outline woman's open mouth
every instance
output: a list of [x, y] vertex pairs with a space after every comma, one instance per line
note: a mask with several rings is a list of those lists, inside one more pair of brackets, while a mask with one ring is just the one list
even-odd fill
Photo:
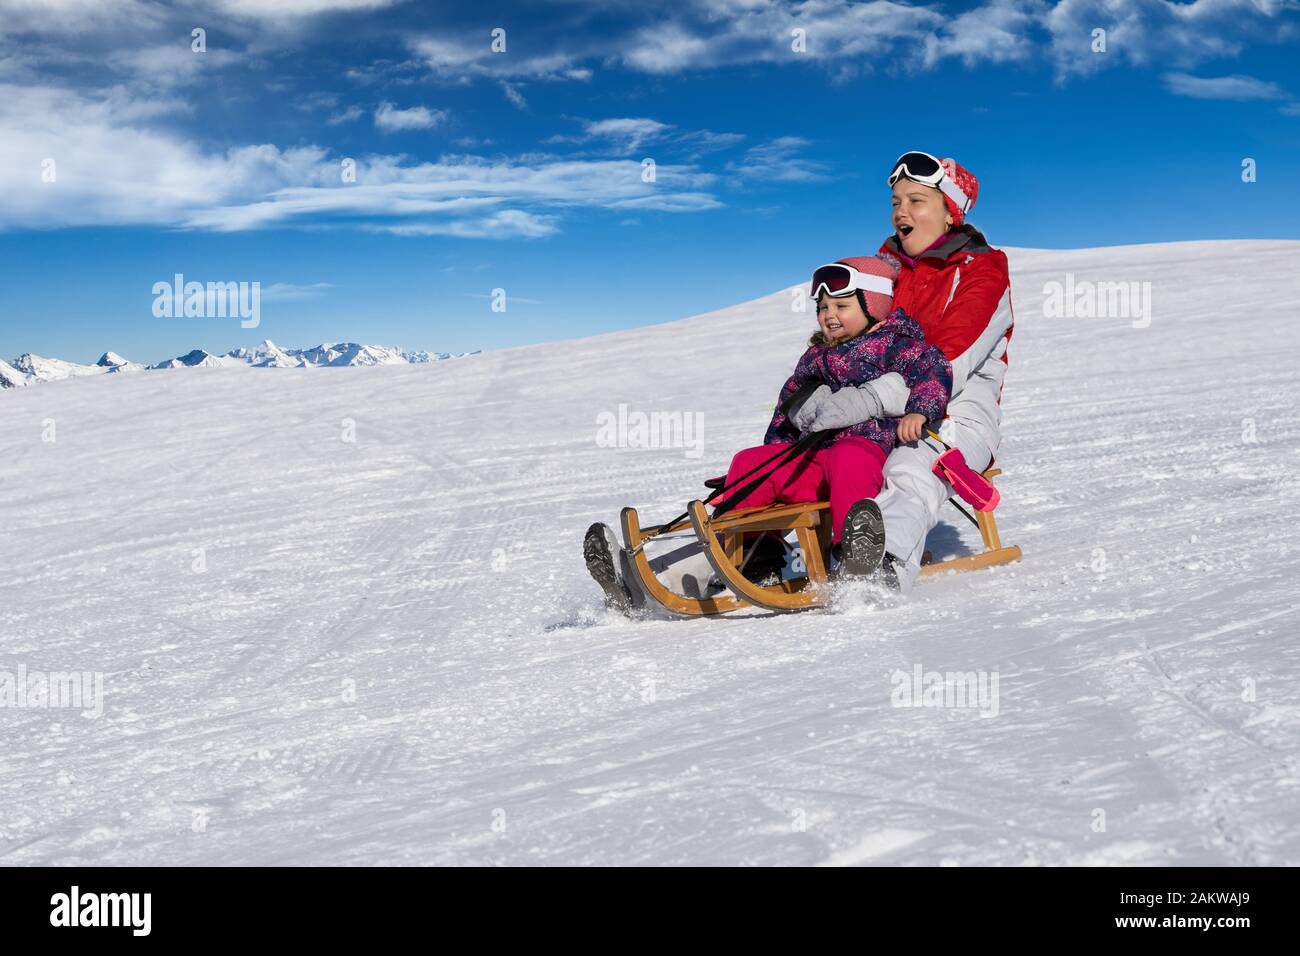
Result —
[[914, 227], [910, 225], [906, 225], [900, 224], [897, 228], [898, 233], [904, 237], [910, 234]]

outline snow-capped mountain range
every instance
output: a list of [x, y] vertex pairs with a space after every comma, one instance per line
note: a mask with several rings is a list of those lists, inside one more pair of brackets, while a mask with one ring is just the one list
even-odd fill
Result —
[[262, 368], [293, 368], [423, 364], [476, 354], [482, 350], [459, 354], [421, 351], [407, 351], [397, 347], [340, 343], [325, 343], [306, 349], [283, 349], [268, 339], [251, 348], [240, 347], [222, 355], [214, 355], [201, 349], [152, 365], [133, 362], [112, 351], [106, 352], [92, 365], [76, 363], [27, 353], [9, 363], [0, 358], [0, 388], [12, 388], [82, 376], [168, 368], [248, 366]]

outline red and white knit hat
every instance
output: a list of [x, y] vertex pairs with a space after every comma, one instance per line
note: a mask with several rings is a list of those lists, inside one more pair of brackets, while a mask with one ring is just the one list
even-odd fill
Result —
[[940, 163], [948, 180], [957, 186], [967, 199], [964, 210], [947, 191], [943, 191], [943, 198], [952, 217], [954, 227], [962, 225], [965, 215], [975, 203], [978, 194], [979, 184], [975, 176], [951, 158], [941, 158]]
[[[891, 289], [901, 267], [900, 260], [884, 254], [877, 255], [845, 258], [837, 261], [867, 275], [879, 276], [889, 282]], [[893, 310], [893, 297], [892, 290], [888, 295], [882, 292], [858, 290], [859, 299], [869, 316], [877, 320], [885, 320]]]

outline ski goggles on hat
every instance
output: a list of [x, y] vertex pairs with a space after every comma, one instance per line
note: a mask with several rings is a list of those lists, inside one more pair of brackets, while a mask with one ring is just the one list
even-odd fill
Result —
[[884, 276], [863, 273], [843, 263], [831, 263], [818, 268], [814, 273], [810, 288], [810, 298], [817, 299], [823, 290], [832, 297], [841, 297], [849, 295], [859, 289], [865, 292], [873, 292], [892, 297], [894, 291], [892, 281]]
[[899, 179], [904, 176], [910, 180], [939, 189], [964, 213], [969, 210], [971, 202], [963, 190], [948, 177], [939, 159], [927, 153], [916, 151], [903, 153], [896, 162], [888, 179], [888, 185], [893, 187]]

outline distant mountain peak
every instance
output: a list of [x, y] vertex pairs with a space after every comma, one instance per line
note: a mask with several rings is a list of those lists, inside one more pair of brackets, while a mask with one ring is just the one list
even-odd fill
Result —
[[350, 367], [384, 365], [423, 364], [482, 353], [478, 350], [460, 354], [405, 350], [390, 346], [327, 342], [307, 349], [284, 349], [268, 338], [255, 347], [240, 347], [220, 356], [198, 349], [150, 366], [130, 361], [114, 351], [105, 351], [93, 366], [43, 357], [29, 351], [10, 363], [0, 360], [0, 388], [11, 388], [81, 376], [127, 371], [203, 367], [297, 368], [312, 367]]
[[68, 378], [101, 373], [103, 369], [97, 366], [77, 363], [41, 356], [29, 351], [13, 361], [12, 367], [27, 377], [26, 385], [38, 381], [55, 381]]
[[14, 367], [10, 363], [0, 360], [0, 388], [12, 388], [21, 387], [29, 384], [28, 376]]

